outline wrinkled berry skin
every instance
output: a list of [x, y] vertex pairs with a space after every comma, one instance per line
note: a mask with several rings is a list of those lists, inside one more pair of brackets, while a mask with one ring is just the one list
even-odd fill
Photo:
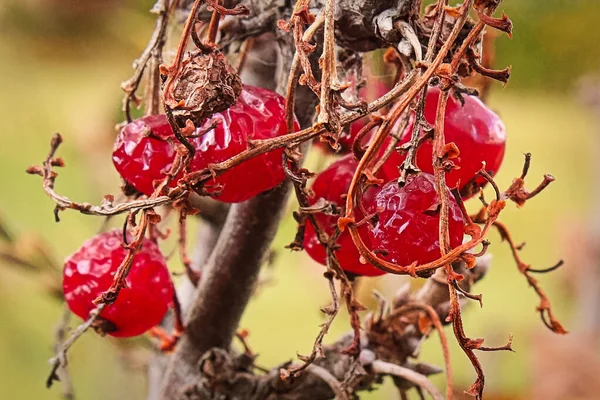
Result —
[[[224, 161], [250, 148], [247, 140], [263, 140], [283, 135], [287, 133], [285, 117], [285, 98], [266, 89], [249, 86], [245, 86], [236, 104], [224, 112], [214, 114], [211, 120], [221, 120], [220, 124], [213, 130], [194, 141], [194, 145], [198, 152], [192, 163], [192, 170], [197, 170], [205, 168], [210, 164]], [[283, 149], [277, 149], [253, 158], [231, 169], [207, 183], [206, 188], [210, 186], [214, 188], [214, 198], [221, 201], [231, 203], [241, 202], [282, 183], [285, 178], [282, 162]], [[219, 195], [216, 185], [222, 185], [222, 190]], [[299, 131], [299, 126], [296, 121], [294, 129]]]
[[[476, 97], [464, 95], [464, 106], [450, 94], [448, 100], [444, 123], [445, 143], [454, 142], [460, 151], [460, 155], [452, 160], [459, 169], [454, 169], [446, 174], [446, 183], [450, 188], [458, 186], [464, 199], [478, 193], [471, 188], [475, 185], [483, 186], [486, 182], [482, 177], [476, 175], [482, 167], [482, 162], [486, 163], [485, 169], [493, 176], [497, 173], [502, 163], [505, 151], [506, 137], [505, 127], [500, 118]], [[420, 145], [416, 158], [416, 166], [424, 172], [433, 174], [432, 157], [433, 148], [430, 140]], [[431, 124], [435, 123], [436, 110], [440, 92], [439, 88], [430, 88], [427, 92], [424, 112], [426, 120]], [[394, 153], [385, 164], [383, 168], [384, 173], [391, 179], [399, 176], [398, 168], [405, 158], [403, 154]], [[401, 136], [401, 144], [408, 143], [411, 137], [414, 124], [414, 114], [411, 121]]]
[[[319, 174], [312, 187], [314, 194], [310, 204], [314, 204], [320, 197], [330, 201], [344, 210], [346, 201], [346, 195], [356, 168], [357, 164], [352, 155], [348, 155], [341, 158]], [[370, 276], [377, 276], [386, 273], [369, 264], [360, 263], [360, 255], [354, 244], [348, 231], [343, 231], [337, 241], [340, 249], [335, 252], [342, 268], [346, 271], [357, 275]], [[326, 266], [326, 249], [319, 242], [315, 231], [311, 223], [307, 220], [304, 239], [304, 248], [311, 258]], [[329, 236], [333, 233], [337, 224], [338, 217], [317, 213], [316, 218], [320, 225]], [[358, 230], [361, 237], [367, 246], [371, 247], [367, 234], [367, 225], [362, 225]], [[371, 189], [363, 197], [364, 202], [369, 198], [374, 196], [375, 190]], [[363, 214], [357, 209], [356, 214], [357, 221], [363, 218]]]
[[[126, 280], [127, 287], [122, 289], [114, 303], [105, 307], [100, 316], [114, 325], [117, 330], [106, 332], [110, 335], [117, 337], [129, 337], [139, 335], [160, 323], [172, 302], [174, 290], [166, 262], [157, 245], [148, 239], [144, 239], [141, 249], [136, 255]], [[128, 252], [122, 246], [122, 231], [113, 230], [95, 236], [84, 243], [80, 249], [66, 259], [63, 274], [63, 291], [68, 306], [73, 313], [85, 320], [96, 306], [92, 302], [112, 285], [115, 273]]]
[[[404, 266], [410, 265], [415, 261], [419, 264], [424, 264], [435, 260], [440, 257], [439, 240], [439, 202], [435, 187], [434, 177], [426, 173], [420, 173], [416, 176], [409, 176], [404, 187], [399, 187], [397, 181], [393, 180], [384, 185], [376, 195], [372, 201], [366, 201], [367, 209], [371, 210], [378, 209], [378, 221], [373, 227], [368, 229], [368, 237], [372, 244], [372, 250], [381, 250], [386, 252], [379, 255], [382, 259]], [[450, 244], [453, 249], [462, 243], [464, 232], [463, 214], [454, 197], [449, 196], [449, 222]]]
[[[200, 133], [213, 122], [219, 122], [216, 128], [198, 137], [188, 139], [197, 151], [190, 165], [191, 172], [206, 168], [211, 164], [224, 161], [248, 149], [248, 140], [259, 140], [273, 138], [287, 133], [285, 117], [285, 100], [282, 96], [265, 89], [245, 85], [236, 104], [224, 111], [213, 114], [196, 133]], [[142, 193], [149, 195], [153, 192], [152, 180], [164, 178], [176, 155], [172, 146], [163, 139], [171, 136], [176, 143], [173, 133], [164, 116], [153, 116], [140, 119], [125, 126], [116, 141], [113, 154], [113, 161], [117, 170], [122, 177]], [[258, 156], [230, 169], [221, 175], [207, 182], [204, 188], [217, 200], [230, 203], [241, 202], [278, 185], [286, 178], [282, 164], [282, 149], [277, 149]], [[149, 137], [143, 134], [145, 126], [149, 128], [160, 138]], [[300, 129], [296, 121], [295, 130]]]
[[[165, 140], [169, 139], [176, 140], [172, 129], [165, 115], [152, 115], [143, 117], [127, 124], [116, 138], [112, 158], [116, 169], [122, 177], [141, 193], [151, 195], [154, 190], [153, 181], [164, 179], [172, 164], [175, 157], [175, 149]], [[170, 186], [175, 186], [177, 181], [173, 181]]]

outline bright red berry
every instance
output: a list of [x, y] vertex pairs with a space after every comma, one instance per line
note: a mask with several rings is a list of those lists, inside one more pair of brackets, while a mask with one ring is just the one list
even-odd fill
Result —
[[[346, 202], [346, 197], [352, 178], [357, 167], [357, 163], [351, 155], [347, 155], [338, 160], [318, 175], [312, 187], [314, 194], [310, 204], [314, 204], [320, 197], [331, 202], [343, 209]], [[360, 263], [360, 255], [353, 242], [349, 233], [345, 230], [338, 239], [337, 244], [340, 248], [335, 252], [341, 266], [344, 270], [358, 275], [371, 276], [377, 276], [386, 273], [369, 264]], [[304, 239], [304, 247], [307, 253], [317, 262], [326, 265], [326, 248], [320, 244], [313, 226], [307, 221]], [[317, 213], [316, 218], [323, 230], [329, 235], [333, 233], [337, 224], [338, 217]], [[364, 242], [370, 247], [366, 225], [362, 225], [358, 230]], [[376, 190], [369, 190], [363, 197], [364, 201], [373, 196]], [[363, 218], [363, 214], [357, 209], [356, 214], [357, 219]]]
[[[175, 140], [174, 134], [165, 115], [152, 115], [143, 117], [125, 125], [116, 139], [112, 158], [116, 169], [123, 178], [140, 192], [150, 196], [154, 190], [153, 182], [164, 178], [171, 167], [175, 154], [174, 148], [166, 140], [170, 138]], [[176, 180], [171, 185], [176, 186]]]
[[[446, 110], [444, 125], [445, 143], [454, 142], [460, 151], [459, 156], [452, 160], [458, 168], [446, 173], [446, 182], [449, 187], [455, 187], [459, 184], [459, 189], [465, 198], [469, 197], [477, 192], [472, 190], [474, 185], [482, 186], [487, 182], [476, 173], [482, 168], [482, 162], [486, 163], [485, 168], [492, 176], [496, 174], [500, 167], [504, 156], [506, 139], [505, 126], [497, 115], [476, 97], [464, 95], [464, 106], [450, 94]], [[417, 167], [426, 173], [433, 173], [432, 160], [432, 143], [428, 141], [420, 146], [417, 153], [416, 162]], [[439, 88], [430, 88], [427, 92], [424, 114], [427, 121], [431, 124], [435, 123], [436, 110], [440, 92]], [[394, 153], [383, 167], [385, 175], [392, 179], [399, 176], [398, 168], [405, 159], [404, 155]], [[401, 144], [410, 142], [415, 118], [413, 114], [412, 121], [403, 133], [401, 139]]]
[[[139, 335], [160, 323], [173, 300], [174, 290], [166, 262], [157, 245], [149, 239], [144, 239], [140, 250], [135, 257], [126, 280], [126, 287], [121, 290], [115, 302], [103, 310], [99, 316], [114, 325], [115, 330], [106, 333], [116, 337], [127, 337]], [[83, 319], [87, 319], [91, 310], [95, 308], [93, 301], [111, 286], [115, 273], [126, 255], [126, 250], [122, 245], [123, 236], [121, 230], [113, 230], [95, 236], [84, 243], [79, 250], [66, 259], [63, 277], [63, 287], [65, 299], [71, 311]]]
[[[367, 125], [370, 120], [368, 115], [353, 122], [344, 128], [340, 134], [338, 141], [340, 147], [337, 152], [339, 154], [346, 154], [351, 152], [355, 140], [360, 131]], [[359, 91], [359, 95], [360, 99], [370, 102], [375, 100], [386, 94], [391, 88], [391, 86], [388, 82], [377, 77], [369, 77], [365, 85]], [[333, 149], [326, 142], [317, 141], [320, 147], [333, 152]], [[364, 139], [361, 143], [364, 144], [368, 143], [369, 135], [373, 135], [371, 131]]]
[[[287, 133], [285, 117], [285, 100], [282, 96], [265, 89], [245, 85], [237, 103], [225, 111], [213, 114], [196, 133], [201, 133], [214, 122], [219, 122], [216, 128], [189, 140], [196, 150], [196, 154], [190, 165], [192, 171], [202, 170], [212, 164], [224, 161], [250, 148], [249, 140], [260, 140], [272, 138]], [[114, 163], [121, 176], [141, 192], [148, 195], [152, 193], [154, 180], [164, 178], [172, 163], [175, 155], [174, 148], [163, 139], [170, 137], [175, 140], [173, 133], [164, 116], [153, 116], [140, 119], [125, 126], [116, 141], [113, 156]], [[243, 201], [280, 184], [285, 178], [282, 162], [282, 149], [277, 149], [253, 158], [225, 172], [207, 183], [205, 188], [218, 200], [233, 203]], [[143, 134], [151, 129], [154, 135]], [[294, 129], [299, 129], [297, 122]]]
[[[399, 265], [406, 266], [415, 262], [422, 264], [433, 261], [440, 257], [439, 226], [440, 219], [439, 212], [439, 200], [435, 187], [434, 177], [426, 172], [408, 177], [405, 186], [401, 187], [393, 180], [384, 185], [372, 201], [368, 199], [365, 204], [368, 210], [378, 210], [378, 219], [376, 224], [368, 230], [368, 235], [374, 250], [379, 250], [381, 258]], [[461, 209], [454, 198], [449, 196], [449, 220], [450, 246], [454, 248], [462, 243], [464, 232], [463, 215]]]

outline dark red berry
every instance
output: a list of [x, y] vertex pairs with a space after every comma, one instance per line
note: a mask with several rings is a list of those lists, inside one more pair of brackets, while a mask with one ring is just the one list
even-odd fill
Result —
[[[139, 335], [160, 323], [173, 300], [174, 290], [166, 262], [157, 245], [148, 239], [143, 239], [141, 250], [136, 255], [126, 280], [126, 287], [121, 290], [115, 302], [104, 309], [100, 315], [114, 329], [106, 332], [116, 337], [127, 337]], [[95, 236], [84, 243], [79, 250], [66, 259], [63, 277], [63, 289], [66, 302], [72, 312], [83, 319], [87, 319], [91, 310], [95, 308], [93, 301], [111, 286], [115, 273], [126, 255], [126, 250], [122, 245], [123, 236], [121, 230], [113, 230]]]
[[[318, 175], [312, 187], [314, 195], [310, 202], [314, 204], [320, 197], [331, 202], [344, 210], [346, 201], [346, 197], [352, 178], [357, 167], [357, 163], [351, 155], [347, 155], [338, 160]], [[336, 252], [339, 263], [344, 270], [358, 275], [371, 276], [377, 276], [386, 273], [369, 264], [360, 263], [360, 255], [353, 242], [349, 233], [345, 230], [336, 241], [340, 248]], [[306, 225], [304, 240], [304, 247], [307, 253], [317, 262], [326, 265], [326, 248], [320, 244], [312, 225], [309, 220]], [[322, 214], [317, 214], [316, 219], [327, 234], [331, 235], [334, 231], [339, 217]], [[358, 230], [364, 242], [370, 247], [366, 225], [362, 225]], [[376, 190], [371, 189], [363, 197], [364, 201], [373, 196]], [[359, 220], [365, 216], [360, 211], [356, 209], [356, 219]]]
[[[476, 97], [464, 95], [464, 106], [450, 94], [445, 114], [444, 131], [446, 143], [454, 142], [460, 151], [460, 155], [452, 160], [458, 168], [446, 173], [446, 182], [449, 187], [458, 187], [465, 198], [477, 193], [471, 189], [474, 184], [482, 186], [486, 181], [476, 174], [482, 167], [482, 162], [486, 163], [486, 169], [492, 176], [496, 174], [500, 167], [504, 156], [506, 139], [505, 127], [500, 118]], [[417, 153], [416, 162], [417, 167], [426, 173], [433, 173], [432, 160], [432, 143], [428, 141], [420, 146]], [[427, 91], [425, 107], [425, 118], [431, 124], [435, 123], [436, 110], [440, 92], [439, 88], [431, 88]], [[383, 168], [385, 175], [391, 179], [399, 176], [398, 168], [404, 160], [406, 156], [394, 153], [386, 163]], [[401, 144], [410, 142], [415, 118], [413, 114], [412, 121], [403, 133], [401, 139]]]
[[[440, 219], [439, 212], [439, 200], [435, 188], [434, 177], [426, 172], [408, 177], [405, 186], [400, 187], [395, 179], [383, 186], [373, 200], [365, 202], [368, 210], [378, 210], [378, 219], [376, 224], [368, 230], [368, 235], [374, 250], [381, 250], [380, 257], [386, 260], [402, 266], [410, 265], [414, 262], [421, 264], [433, 261], [440, 257], [439, 226]], [[450, 195], [449, 200], [449, 222], [450, 246], [454, 248], [462, 243], [464, 232], [463, 214], [455, 199]]]
[[[249, 148], [248, 141], [272, 138], [287, 133], [285, 117], [285, 100], [282, 96], [265, 89], [245, 85], [237, 103], [225, 111], [216, 113], [201, 127], [197, 129], [197, 133], [201, 133], [214, 122], [218, 122], [217, 127], [201, 136], [188, 139], [197, 151], [190, 165], [192, 171], [202, 170], [212, 164], [227, 160]], [[153, 192], [152, 181], [164, 178], [175, 157], [175, 151], [165, 139], [169, 137], [176, 141], [165, 116], [153, 116], [139, 119], [125, 126], [116, 141], [112, 160], [121, 176], [142, 193], [149, 195]], [[231, 169], [207, 183], [205, 188], [218, 200], [232, 203], [246, 200], [281, 183], [285, 178], [282, 163], [282, 149], [277, 149], [253, 158]], [[149, 130], [153, 131], [153, 135], [144, 134]], [[296, 122], [295, 129], [300, 129]]]
[[[338, 141], [340, 147], [337, 151], [338, 154], [346, 154], [352, 151], [353, 144], [357, 136], [364, 126], [366, 126], [371, 119], [368, 115], [353, 122], [344, 128], [340, 134]], [[359, 98], [365, 101], [371, 102], [379, 98], [387, 93], [391, 89], [391, 85], [386, 81], [374, 76], [369, 76], [364, 86], [359, 91]], [[317, 142], [322, 149], [333, 152], [333, 150], [329, 144], [317, 140]], [[361, 144], [367, 144], [373, 132], [372, 130], [363, 140]]]

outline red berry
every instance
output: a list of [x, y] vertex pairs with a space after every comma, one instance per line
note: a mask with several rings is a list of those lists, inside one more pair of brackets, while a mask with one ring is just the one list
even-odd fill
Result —
[[[454, 142], [460, 151], [460, 155], [452, 160], [458, 168], [445, 174], [448, 187], [455, 187], [460, 184], [459, 188], [464, 197], [469, 197], [477, 192], [469, 190], [475, 183], [481, 187], [487, 182], [476, 174], [482, 167], [482, 162], [486, 163], [486, 169], [492, 176], [496, 174], [500, 167], [504, 156], [506, 139], [505, 127], [500, 118], [476, 97], [464, 95], [464, 106], [450, 94], [445, 114], [444, 131], [446, 143]], [[432, 160], [432, 143], [429, 141], [422, 144], [417, 152], [416, 163], [417, 167], [426, 173], [433, 173]], [[427, 121], [431, 124], [435, 123], [436, 110], [440, 92], [439, 88], [430, 88], [427, 92], [424, 114]], [[391, 179], [399, 176], [398, 168], [405, 159], [405, 155], [394, 153], [386, 163], [383, 168], [385, 175]], [[413, 114], [413, 120], [402, 134], [401, 143], [409, 143], [415, 119]]]
[[[249, 148], [248, 141], [272, 138], [287, 133], [285, 117], [285, 100], [282, 96], [265, 89], [245, 85], [236, 105], [222, 112], [216, 113], [197, 131], [201, 132], [213, 122], [218, 121], [217, 127], [199, 137], [188, 139], [196, 150], [196, 154], [190, 165], [192, 172], [206, 168], [211, 164], [227, 160]], [[126, 126], [117, 139], [113, 155], [113, 160], [117, 169], [123, 178], [146, 195], [152, 194], [152, 180], [163, 178], [171, 165], [175, 154], [173, 148], [166, 142], [143, 134], [142, 126], [147, 125], [145, 117]], [[231, 169], [206, 183], [206, 188], [217, 200], [233, 203], [243, 201], [280, 184], [285, 178], [282, 162], [282, 149], [277, 149], [253, 158]], [[152, 131], [168, 129], [169, 133], [164, 136], [160, 132], [156, 136], [163, 138], [168, 135], [174, 137], [163, 116], [156, 118], [163, 122], [159, 129], [151, 126]], [[296, 122], [295, 129], [300, 129]], [[160, 156], [154, 156], [158, 152]]]
[[[104, 309], [99, 316], [112, 324], [117, 329], [106, 333], [116, 337], [127, 337], [139, 335], [160, 323], [172, 302], [174, 290], [165, 259], [155, 243], [145, 237], [141, 249], [136, 255], [126, 280], [127, 286], [121, 290], [115, 302]], [[122, 245], [123, 236], [121, 230], [113, 230], [98, 235], [86, 241], [76, 252], [66, 259], [63, 277], [63, 288], [65, 299], [71, 311], [83, 319], [87, 319], [91, 310], [95, 308], [93, 301], [111, 286], [115, 273], [128, 252]]]
[[[357, 136], [364, 126], [366, 126], [371, 119], [368, 115], [353, 122], [348, 126], [345, 127], [340, 134], [338, 141], [340, 147], [337, 153], [340, 154], [346, 154], [351, 152], [353, 144]], [[368, 77], [365, 85], [359, 91], [359, 97], [363, 100], [370, 102], [375, 100], [386, 94], [391, 88], [388, 82], [376, 77]], [[333, 152], [333, 150], [329, 144], [317, 140], [317, 142], [322, 149]], [[363, 139], [362, 143], [364, 144], [368, 143], [368, 140], [373, 133], [373, 130]]]
[[[338, 160], [318, 175], [312, 187], [314, 194], [310, 204], [314, 204], [320, 197], [332, 202], [339, 207], [345, 209], [346, 197], [352, 178], [357, 167], [357, 163], [351, 155], [347, 155]], [[371, 276], [377, 276], [386, 273], [371, 265], [360, 263], [360, 255], [353, 242], [349, 233], [345, 230], [338, 239], [337, 244], [341, 247], [336, 252], [340, 265], [344, 270], [358, 275]], [[319, 242], [312, 224], [307, 221], [304, 239], [304, 247], [307, 253], [317, 262], [326, 265], [326, 249]], [[327, 234], [331, 235], [334, 231], [339, 217], [322, 214], [317, 214], [316, 219]], [[358, 230], [364, 242], [370, 247], [366, 225], [362, 225]], [[362, 199], [366, 200], [374, 195], [375, 190], [369, 190]], [[357, 219], [363, 218], [363, 214], [357, 209], [356, 214]]]
[[[440, 257], [439, 240], [439, 201], [435, 188], [434, 177], [426, 172], [408, 177], [405, 186], [401, 187], [393, 180], [384, 185], [372, 201], [365, 202], [367, 209], [378, 210], [378, 220], [374, 227], [367, 231], [374, 250], [382, 250], [381, 258], [399, 265], [406, 266], [416, 262], [422, 264], [433, 261]], [[450, 195], [449, 200], [449, 222], [450, 244], [453, 249], [462, 243], [464, 232], [463, 214], [455, 199]]]
[[[164, 178], [171, 167], [175, 154], [175, 149], [165, 140], [169, 138], [176, 139], [165, 115], [153, 115], [143, 117], [127, 124], [117, 136], [112, 157], [116, 169], [123, 178], [140, 192], [150, 196], [154, 190], [153, 182]], [[172, 186], [176, 186], [176, 181], [172, 181]]]

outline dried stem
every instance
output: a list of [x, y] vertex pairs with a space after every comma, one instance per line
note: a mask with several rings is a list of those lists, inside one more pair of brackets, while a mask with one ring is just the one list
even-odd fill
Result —
[[[68, 365], [65, 358], [63, 362], [59, 365], [55, 372], [62, 384], [62, 397], [66, 400], [75, 400], [75, 395], [73, 389], [72, 383], [68, 368]], [[58, 354], [60, 352], [61, 346], [65, 340], [70, 319], [71, 313], [69, 309], [65, 307], [61, 319], [56, 328], [56, 340], [54, 352]]]
[[61, 344], [55, 356], [50, 361], [52, 368], [46, 382], [47, 388], [51, 387], [54, 381], [60, 380], [60, 375], [58, 374], [58, 370], [67, 366], [67, 353], [70, 348], [77, 340], [82, 335], [92, 326], [106, 305], [107, 304], [98, 304], [90, 313], [88, 319], [74, 330], [66, 341]]
[[320, 88], [320, 95], [319, 114], [317, 120], [318, 124], [324, 124], [327, 130], [336, 133], [336, 138], [340, 130], [339, 117], [335, 108], [332, 85], [337, 85], [336, 63], [335, 50], [334, 26], [335, 22], [334, 18], [335, 4], [334, 0], [325, 0], [324, 13], [325, 19], [323, 53], [320, 60], [322, 73]]
[[520, 257], [517, 246], [514, 242], [507, 226], [499, 221], [495, 221], [494, 225], [498, 230], [503, 240], [505, 240], [509, 246], [516, 264], [519, 270], [525, 277], [528, 283], [535, 291], [540, 299], [540, 303], [537, 309], [544, 324], [551, 330], [556, 333], [562, 334], [566, 334], [567, 332], [554, 315], [549, 298], [536, 279], [532, 275], [532, 273], [547, 272], [551, 271], [559, 267], [563, 264], [562, 260], [552, 267], [542, 270], [532, 270], [529, 264], [525, 263]]
[[[419, 135], [422, 127], [428, 125], [424, 115], [425, 102], [427, 90], [427, 86], [424, 86], [420, 94], [415, 114], [415, 119], [406, 157], [400, 168], [399, 184], [405, 184], [408, 173], [413, 173], [419, 171], [415, 163], [416, 154], [418, 149]], [[432, 61], [434, 57], [436, 47], [444, 22], [447, 0], [438, 0], [436, 7], [438, 15], [429, 40], [427, 52], [425, 58], [425, 62], [428, 63]]]
[[53, 169], [53, 167], [63, 165], [62, 159], [55, 157], [56, 152], [63, 140], [61, 135], [57, 133], [53, 136], [50, 146], [50, 152], [41, 166], [32, 166], [27, 169], [27, 173], [35, 175], [40, 175], [43, 179], [42, 186], [47, 195], [56, 203], [55, 216], [58, 222], [58, 211], [66, 209], [75, 209], [83, 214], [101, 216], [111, 216], [121, 214], [127, 212], [132, 212], [149, 209], [171, 203], [187, 195], [186, 191], [176, 190], [169, 196], [153, 196], [147, 199], [133, 200], [117, 205], [112, 204], [113, 198], [109, 195], [99, 207], [88, 203], [77, 203], [55, 192], [54, 188], [55, 180], [58, 175]]
[[313, 364], [308, 366], [307, 367], [307, 371], [312, 374], [317, 376], [328, 384], [336, 396], [336, 400], [348, 400], [350, 399], [348, 395], [343, 388], [341, 384], [334, 375], [330, 373], [327, 369]]
[[[440, 202], [440, 218], [439, 229], [440, 251], [443, 257], [451, 249], [450, 242], [448, 221], [449, 217], [449, 192], [445, 180], [445, 172], [442, 164], [443, 160], [442, 156], [445, 143], [444, 136], [444, 126], [445, 114], [449, 91], [442, 91], [438, 101], [433, 143], [433, 161], [435, 182], [437, 195]], [[477, 379], [468, 392], [478, 399], [482, 399], [485, 377], [482, 366], [473, 350], [473, 341], [466, 336], [464, 330], [456, 281], [463, 278], [455, 272], [450, 263], [444, 266], [450, 297], [450, 313], [448, 318], [452, 321], [454, 333], [461, 348], [469, 358], [477, 374]]]
[[389, 318], [393, 319], [415, 309], [425, 311], [430, 319], [435, 328], [438, 333], [443, 354], [446, 373], [446, 394], [448, 400], [452, 400], [453, 386], [453, 375], [449, 350], [448, 341], [439, 316], [432, 306], [428, 304], [419, 302], [412, 302], [400, 307], [396, 309], [390, 314]]
[[380, 374], [396, 376], [407, 380], [422, 388], [430, 394], [434, 400], [444, 400], [444, 397], [437, 388], [427, 377], [412, 370], [398, 365], [379, 360], [375, 360], [370, 366], [374, 373]]
[[[128, 122], [132, 122], [131, 111], [131, 102], [136, 100], [136, 94], [149, 61], [153, 59], [154, 64], [151, 76], [157, 75], [159, 66], [162, 59], [162, 53], [164, 45], [166, 41], [166, 31], [169, 21], [169, 17], [173, 8], [170, 0], [158, 0], [150, 11], [158, 15], [154, 31], [148, 44], [139, 59], [135, 61], [135, 71], [132, 77], [121, 84], [121, 88], [127, 93], [123, 101], [123, 107]], [[159, 100], [152, 89], [152, 97], [146, 100], [149, 107], [147, 113], [152, 114], [157, 114]], [[159, 87], [153, 87], [158, 91]]]

